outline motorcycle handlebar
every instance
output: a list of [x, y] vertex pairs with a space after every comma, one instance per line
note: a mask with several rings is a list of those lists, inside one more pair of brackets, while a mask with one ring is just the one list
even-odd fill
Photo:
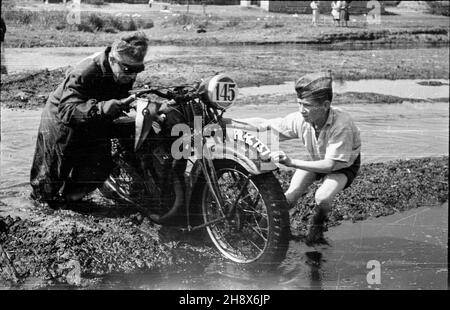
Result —
[[169, 100], [174, 98], [173, 97], [173, 96], [170, 92], [164, 93], [158, 90], [154, 89], [135, 89], [137, 90], [132, 90], [128, 93], [130, 93], [135, 96], [135, 98], [139, 97], [146, 94], [154, 94], [158, 96]]
[[150, 88], [152, 87], [146, 85], [145, 87], [140, 89], [132, 90], [128, 93], [135, 95], [137, 97], [147, 94], [154, 94], [160, 97], [165, 99], [170, 100], [178, 98], [191, 99], [194, 97], [194, 92], [190, 91], [185, 94], [179, 94], [175, 93], [177, 88], [182, 88], [186, 87], [190, 88], [197, 89], [198, 85], [198, 83], [193, 84], [195, 85], [184, 86], [166, 87], [169, 89], [173, 88], [175, 91], [171, 90], [166, 91], [168, 92], [163, 92], [158, 89], [154, 88]]

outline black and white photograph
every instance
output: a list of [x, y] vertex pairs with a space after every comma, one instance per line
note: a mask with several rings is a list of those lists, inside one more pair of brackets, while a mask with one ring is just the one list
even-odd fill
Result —
[[448, 290], [449, 49], [450, 1], [267, 1], [219, 0], [1, 0], [0, 218], [0, 291], [98, 291], [103, 290], [170, 291], [176, 294], [166, 300], [173, 304], [215, 309], [220, 306], [248, 305], [262, 307], [275, 304], [276, 291], [339, 291]]

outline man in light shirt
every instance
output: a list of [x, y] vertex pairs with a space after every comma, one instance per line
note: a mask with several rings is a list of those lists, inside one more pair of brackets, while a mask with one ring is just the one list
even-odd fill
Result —
[[312, 245], [325, 242], [323, 235], [326, 220], [334, 199], [337, 194], [350, 186], [359, 171], [361, 146], [360, 133], [349, 114], [340, 109], [331, 106], [333, 96], [331, 74], [327, 73], [316, 73], [303, 76], [296, 83], [295, 88], [300, 111], [278, 118], [268, 120], [255, 118], [241, 121], [259, 130], [272, 130], [278, 133], [280, 141], [299, 138], [308, 151], [309, 156], [308, 160], [292, 159], [282, 151], [272, 153], [272, 159], [288, 167], [297, 169], [285, 194], [289, 205], [293, 207], [300, 197], [307, 192], [308, 188], [314, 181], [322, 179], [324, 181], [314, 195], [316, 204], [309, 222], [306, 243]]

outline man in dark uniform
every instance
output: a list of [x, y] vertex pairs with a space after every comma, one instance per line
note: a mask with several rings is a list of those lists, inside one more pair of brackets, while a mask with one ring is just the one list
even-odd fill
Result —
[[0, 59], [1, 66], [1, 74], [8, 74], [7, 69], [5, 58], [4, 40], [6, 32], [6, 25], [3, 19], [4, 18], [1, 18], [0, 25], [0, 42], [1, 46], [0, 48], [1, 60]]
[[31, 185], [33, 189], [32, 198], [51, 207], [57, 207], [65, 203], [79, 200], [102, 184], [108, 176], [111, 168], [111, 144], [113, 120], [121, 115], [125, 105], [131, 98], [127, 98], [138, 73], [144, 70], [143, 62], [148, 48], [148, 39], [141, 31], [118, 39], [103, 51], [85, 59], [68, 71], [65, 79], [49, 97], [42, 114], [37, 140], [34, 158], [30, 176]]

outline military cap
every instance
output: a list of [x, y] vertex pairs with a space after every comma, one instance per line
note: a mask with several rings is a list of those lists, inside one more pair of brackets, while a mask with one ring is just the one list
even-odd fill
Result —
[[309, 100], [318, 101], [327, 100], [332, 101], [332, 79], [330, 70], [327, 72], [320, 72], [316, 73], [308, 74], [299, 78], [295, 84], [295, 89], [297, 93], [298, 98], [304, 100]]
[[143, 66], [144, 59], [146, 55], [148, 47], [148, 39], [144, 32], [139, 31], [134, 33], [125, 35], [114, 41], [111, 48], [111, 55], [115, 58], [123, 63], [133, 66]]

